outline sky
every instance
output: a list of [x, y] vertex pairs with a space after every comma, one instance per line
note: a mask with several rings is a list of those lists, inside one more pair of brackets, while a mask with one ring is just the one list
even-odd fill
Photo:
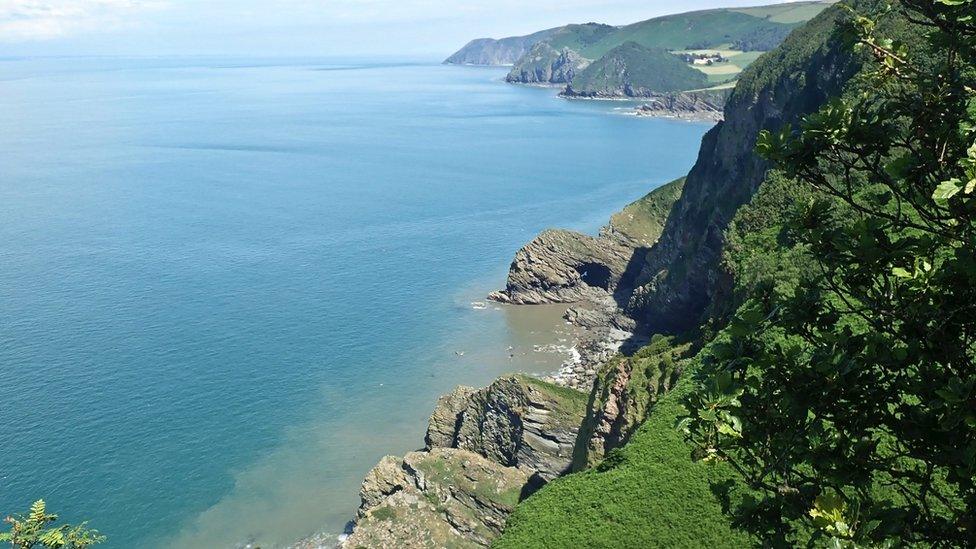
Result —
[[206, 55], [319, 56], [390, 55], [444, 57], [473, 38], [520, 35], [563, 24], [595, 21], [612, 24], [625, 24], [665, 14], [711, 8], [779, 3], [773, 0], [195, 0], [0, 0], [0, 56], [45, 55]]

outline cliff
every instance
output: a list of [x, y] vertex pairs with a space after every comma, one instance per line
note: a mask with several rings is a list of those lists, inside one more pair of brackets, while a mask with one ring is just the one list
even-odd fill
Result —
[[537, 84], [565, 84], [571, 81], [577, 74], [585, 69], [592, 62], [567, 47], [558, 51], [546, 42], [541, 42], [533, 47], [527, 54], [517, 61], [513, 68], [506, 77], [506, 81], [510, 83]]
[[462, 387], [441, 398], [430, 419], [424, 451], [410, 453], [402, 458], [387, 456], [365, 477], [360, 494], [361, 504], [353, 534], [343, 542], [343, 547], [485, 547], [500, 534], [507, 518], [518, 502], [547, 482], [569, 471], [573, 463], [579, 431], [587, 409], [587, 394], [520, 375], [501, 378], [488, 387], [478, 390]]
[[[696, 165], [686, 178], [659, 189], [616, 214], [598, 238], [565, 231], [547, 231], [517, 252], [506, 287], [494, 298], [512, 303], [587, 301], [599, 305], [574, 307], [566, 317], [580, 326], [644, 334], [683, 332], [682, 336], [655, 336], [641, 350], [617, 355], [600, 348], [581, 375], [560, 382], [589, 387], [587, 394], [522, 376], [504, 378], [482, 390], [461, 388], [442, 398], [430, 420], [426, 452], [384, 460], [364, 483], [361, 515], [351, 541], [376, 546], [482, 546], [490, 542], [495, 547], [744, 547], [755, 542], [730, 523], [725, 511], [740, 504], [747, 493], [728, 464], [695, 462], [675, 423], [709, 343], [693, 331], [720, 302], [729, 302], [735, 285], [755, 282], [738, 272], [765, 248], [730, 249], [726, 240], [743, 241], [751, 228], [768, 222], [767, 208], [782, 208], [797, 198], [784, 184], [769, 184], [754, 209], [746, 208], [767, 176], [768, 166], [753, 153], [757, 132], [795, 122], [842, 91], [859, 69], [863, 60], [842, 47], [837, 32], [843, 11], [830, 8], [748, 69], [724, 108], [725, 119], [705, 136]], [[432, 476], [424, 460], [440, 463], [444, 474]]]
[[707, 121], [721, 121], [724, 116], [724, 105], [732, 91], [732, 87], [652, 95], [647, 97], [644, 103], [635, 109], [635, 115], [640, 116], [647, 116], [660, 117]]
[[505, 289], [491, 294], [490, 299], [500, 302], [514, 304], [572, 303], [583, 301], [602, 302], [613, 298], [634, 279], [643, 260], [643, 255], [660, 237], [667, 218], [684, 185], [683, 178], [655, 189], [613, 216], [597, 238], [567, 230], [546, 230], [517, 252], [510, 268]]
[[661, 238], [645, 257], [634, 292], [626, 306], [628, 313], [646, 325], [651, 332], [676, 332], [698, 327], [705, 310], [714, 299], [728, 289], [731, 281], [720, 265], [725, 230], [737, 209], [751, 198], [765, 176], [769, 165], [754, 152], [755, 142], [760, 131], [798, 122], [801, 117], [816, 110], [830, 97], [840, 94], [845, 84], [861, 67], [861, 59], [842, 47], [836, 30], [843, 11], [837, 8], [828, 10], [789, 37], [778, 49], [762, 57], [745, 71], [725, 107], [724, 119], [703, 138], [698, 160], [688, 176], [681, 196], [668, 219]]
[[[773, 49], [794, 29], [827, 7], [830, 2], [795, 2], [758, 8], [706, 10], [659, 17], [619, 27], [598, 24], [570, 25], [555, 30], [551, 35], [540, 41], [520, 59], [516, 60], [507, 80], [513, 83], [536, 84], [569, 84], [592, 64], [602, 60], [615, 50], [629, 43], [650, 51], [665, 50], [672, 51], [705, 49], [728, 50], [731, 43], [739, 53]], [[731, 79], [754, 59], [754, 55], [737, 55], [734, 50], [721, 79]], [[659, 71], [667, 71], [667, 58], [657, 58], [652, 54], [645, 60], [634, 59], [628, 62], [634, 72], [644, 66], [654, 66]], [[616, 72], [611, 70], [604, 85], [597, 76], [589, 78], [587, 86], [575, 88], [585, 98], [585, 92], [614, 87], [611, 80]], [[702, 83], [682, 88], [689, 89], [705, 87]], [[652, 90], [655, 86], [644, 86]]]

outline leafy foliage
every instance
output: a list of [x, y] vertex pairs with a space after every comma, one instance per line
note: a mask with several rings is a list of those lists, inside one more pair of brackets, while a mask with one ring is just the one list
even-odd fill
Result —
[[50, 549], [84, 549], [103, 542], [106, 538], [94, 530], [87, 528], [86, 522], [79, 525], [64, 525], [57, 527], [50, 526], [57, 520], [59, 516], [47, 512], [44, 500], [38, 500], [32, 505], [28, 514], [8, 517], [4, 521], [12, 526], [9, 532], [0, 533], [0, 542], [10, 542], [12, 548], [19, 549], [45, 548]]
[[851, 45], [869, 54], [874, 61], [851, 93], [830, 103], [797, 128], [762, 135], [759, 149], [785, 173], [815, 193], [787, 220], [785, 233], [809, 262], [792, 288], [758, 283], [727, 329], [728, 339], [711, 347], [697, 390], [685, 400], [690, 412], [680, 425], [699, 457], [732, 466], [757, 494], [733, 511], [740, 524], [770, 544], [783, 545], [829, 542], [834, 546], [907, 544], [973, 546], [976, 540], [976, 218], [976, 0], [904, 0], [894, 8], [903, 20], [915, 21], [921, 40], [902, 41], [864, 13], [852, 13], [848, 36]]

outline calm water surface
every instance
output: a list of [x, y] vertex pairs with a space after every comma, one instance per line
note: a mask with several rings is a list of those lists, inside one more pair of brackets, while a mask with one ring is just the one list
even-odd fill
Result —
[[560, 312], [551, 308], [474, 310], [470, 304], [500, 285], [514, 250], [550, 225], [594, 232], [611, 212], [690, 168], [707, 125], [616, 116], [613, 104], [562, 101], [549, 91], [503, 85], [504, 70], [442, 67], [433, 64], [316, 60], [158, 59], [0, 59], [0, 374], [0, 514], [22, 510], [41, 496], [69, 522], [86, 518], [111, 537], [106, 547], [230, 548], [248, 540], [275, 547], [317, 531], [339, 532], [354, 513], [361, 476], [383, 455], [417, 448], [436, 396], [459, 383], [481, 385], [505, 371], [550, 371], [562, 357], [533, 351], [533, 346], [567, 337], [551, 333]]

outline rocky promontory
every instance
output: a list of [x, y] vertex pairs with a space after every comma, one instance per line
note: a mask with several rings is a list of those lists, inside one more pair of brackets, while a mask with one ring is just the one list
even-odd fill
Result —
[[510, 72], [506, 77], [506, 81], [510, 83], [555, 85], [564, 85], [572, 81], [575, 75], [585, 69], [592, 62], [567, 47], [558, 51], [546, 42], [540, 42], [515, 64]]
[[361, 504], [353, 533], [342, 543], [342, 547], [485, 547], [500, 534], [506, 519], [519, 501], [548, 481], [569, 471], [573, 465], [579, 432], [587, 412], [587, 394], [522, 375], [502, 377], [488, 387], [479, 390], [461, 387], [440, 399], [430, 419], [424, 451], [412, 452], [401, 458], [387, 456], [366, 476], [361, 489]]
[[700, 121], [722, 121], [724, 114], [724, 105], [731, 92], [731, 87], [726, 89], [706, 90], [698, 92], [682, 92], [666, 94], [658, 94], [647, 98], [645, 102], [635, 109], [634, 113], [638, 116], [673, 118]]
[[621, 280], [633, 255], [633, 250], [615, 240], [593, 237], [571, 231], [561, 230], [547, 230], [517, 252], [511, 265], [505, 290], [492, 293], [490, 299], [503, 303], [518, 304], [571, 303], [586, 300], [601, 300], [615, 289]]

